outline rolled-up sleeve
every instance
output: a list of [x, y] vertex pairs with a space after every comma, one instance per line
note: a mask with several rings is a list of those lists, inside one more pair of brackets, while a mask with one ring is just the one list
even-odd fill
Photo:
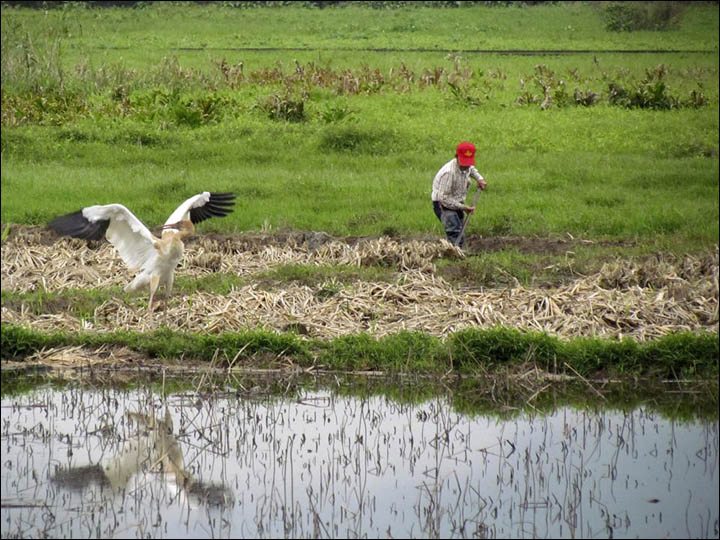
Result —
[[482, 181], [486, 180], [484, 178], [474, 166], [471, 166], [469, 172], [470, 176], [471, 176], [477, 181]]

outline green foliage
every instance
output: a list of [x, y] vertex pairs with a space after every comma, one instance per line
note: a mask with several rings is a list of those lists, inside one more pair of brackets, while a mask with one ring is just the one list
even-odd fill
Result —
[[320, 117], [323, 122], [327, 124], [340, 122], [343, 121], [352, 122], [356, 120], [355, 111], [346, 104], [344, 103], [339, 103], [337, 104], [328, 104], [320, 113]]
[[124, 294], [118, 290], [100, 290], [70, 289], [60, 292], [47, 292], [41, 289], [26, 293], [18, 293], [7, 291], [2, 292], [2, 304], [23, 304], [25, 309], [35, 314], [69, 313], [76, 317], [83, 319], [93, 319], [95, 309], [114, 295]]
[[[463, 9], [448, 9], [445, 2], [412, 2], [413, 9], [406, 7], [378, 16], [377, 7], [388, 7], [386, 2], [351, 2], [341, 9], [304, 10], [298, 2], [275, 9], [237, 9], [219, 4], [200, 6], [175, 2], [147, 2], [142, 9], [107, 8], [100, 11], [75, 9], [54, 10], [4, 9], [2, 35], [13, 43], [25, 41], [31, 57], [46, 58], [44, 50], [57, 40], [62, 40], [58, 54], [72, 61], [62, 70], [68, 74], [80, 63], [93, 69], [101, 63], [124, 63], [129, 70], [160, 66], [160, 58], [148, 53], [152, 51], [165, 56], [170, 48], [188, 57], [201, 58], [206, 51], [243, 48], [282, 49], [326, 48], [353, 49], [347, 56], [356, 56], [357, 49], [423, 49], [447, 52], [478, 49], [497, 50], [519, 49], [524, 50], [554, 49], [599, 50], [617, 49], [618, 35], [605, 28], [602, 6], [606, 3], [544, 2], [519, 10], [502, 3], [463, 2]], [[624, 49], [648, 49], [713, 50], [712, 41], [717, 39], [717, 7], [713, 2], [689, 3], [677, 32], [623, 32]], [[3, 43], [3, 54], [11, 52], [23, 64], [28, 54]], [[227, 56], [231, 66], [241, 60], [248, 64], [247, 55], [229, 52]], [[464, 31], [447, 32], [459, 23]], [[293, 31], [278, 32], [279, 27]]]
[[[639, 344], [628, 338], [618, 341], [611, 341], [594, 338], [586, 338], [572, 341], [564, 346], [560, 359], [580, 373], [586, 375], [601, 371], [608, 371], [616, 373], [639, 375], [644, 370], [637, 363], [641, 348]], [[560, 364], [561, 371], [568, 371], [562, 363]]]
[[649, 376], [672, 379], [688, 376], [711, 377], [718, 371], [718, 335], [698, 335], [687, 333], [672, 334], [648, 343], [638, 343], [627, 338], [619, 341], [580, 338], [566, 343], [544, 334], [534, 333], [524, 333], [514, 329], [497, 328], [485, 331], [467, 330], [454, 333], [449, 342], [450, 352], [455, 368], [476, 370], [491, 369], [526, 362], [533, 363], [550, 372], [577, 373], [586, 376], [600, 372]]
[[[470, 7], [465, 10], [468, 32], [441, 31], [455, 24], [459, 11], [421, 8], [378, 15], [374, 10], [349, 6], [341, 10], [277, 9], [270, 18], [263, 10], [154, 5], [138, 10], [43, 10], [7, 9], [2, 16], [2, 222], [43, 225], [54, 216], [87, 204], [122, 202], [149, 226], [164, 222], [179, 198], [206, 189], [237, 191], [241, 202], [231, 217], [202, 224], [203, 231], [243, 232], [264, 227], [325, 231], [333, 235], [442, 235], [428, 205], [432, 174], [452, 156], [458, 140], [473, 140], [478, 146], [478, 168], [490, 181], [468, 235], [582, 237], [601, 245], [606, 239], [644, 252], [670, 245], [690, 251], [707, 249], [718, 242], [718, 152], [717, 9], [691, 4], [678, 31], [611, 34], [602, 29], [600, 8], [574, 3], [519, 9]], [[671, 48], [710, 51], [706, 53], [632, 55], [606, 52], [554, 56], [488, 55], [462, 53], [477, 47], [500, 50], [517, 48], [546, 49], [549, 42], [558, 48], [595, 50]], [[518, 259], [507, 264], [469, 264], [462, 272], [486, 274], [488, 284], [512, 282], [497, 267], [515, 266], [531, 279], [536, 268]], [[259, 105], [274, 95], [278, 99], [264, 110]], [[392, 46], [403, 51], [368, 50]]]
[[[534, 94], [529, 90], [525, 90], [525, 81], [522, 79], [521, 87], [524, 91], [516, 100], [516, 104], [523, 105], [538, 104], [543, 110], [553, 106], [559, 107], [576, 106], [588, 107], [601, 102], [601, 95], [587, 88], [583, 89], [575, 87], [571, 94], [569, 86], [565, 79], [557, 76], [555, 72], [542, 63], [535, 67], [535, 72], [530, 79], [534, 86], [541, 90], [541, 94]], [[577, 79], [576, 69], [570, 73]]]
[[[244, 116], [255, 108], [274, 121], [303, 122], [311, 120], [311, 110], [318, 110], [320, 119], [327, 124], [357, 120], [356, 111], [347, 102], [319, 104], [328, 91], [339, 97], [393, 93], [406, 94], [426, 91], [429, 86], [463, 107], [521, 105], [537, 105], [543, 110], [554, 107], [588, 107], [602, 104], [655, 109], [704, 107], [714, 101], [704, 90], [706, 84], [717, 84], [705, 74], [698, 76], [671, 72], [662, 64], [653, 69], [645, 68], [644, 75], [602, 73], [594, 77], [580, 76], [576, 67], [569, 70], [569, 78], [544, 64], [535, 65], [533, 73], [517, 73], [520, 85], [515, 94], [513, 87], [505, 82], [507, 75], [486, 78], [473, 70], [468, 59], [455, 57], [452, 71], [439, 65], [417, 74], [403, 63], [388, 67], [387, 73], [364, 64], [357, 69], [334, 70], [329, 66], [322, 67], [311, 61], [304, 65], [298, 62], [286, 70], [282, 65], [229, 75], [230, 67], [210, 76], [199, 69], [177, 67], [169, 74], [151, 77], [135, 72], [125, 74], [121, 86], [114, 80], [101, 80], [90, 70], [63, 76], [56, 89], [39, 92], [16, 71], [5, 73], [7, 90], [2, 93], [2, 125], [62, 125], [78, 120], [107, 121], [128, 118], [143, 122], [193, 127], [217, 124]], [[257, 87], [281, 84], [283, 88], [269, 95], [256, 96]], [[671, 83], [686, 87], [692, 83], [686, 94], [669, 91]]]
[[669, 88], [665, 80], [667, 73], [667, 68], [662, 64], [653, 69], [646, 69], [645, 77], [637, 83], [631, 83], [629, 90], [614, 81], [609, 84], [608, 99], [611, 104], [629, 108], [665, 110], [689, 107], [697, 108], [707, 104], [707, 99], [701, 90], [692, 90], [688, 98], [684, 100], [669, 93]]
[[268, 331], [256, 330], [239, 333], [227, 332], [218, 336], [176, 332], [165, 327], [150, 333], [117, 332], [110, 334], [88, 334], [82, 341], [90, 346], [113, 345], [123, 345], [154, 358], [171, 359], [186, 358], [209, 362], [213, 360], [219, 361], [221, 365], [228, 365], [241, 352], [240, 358], [266, 362], [268, 365], [284, 357], [290, 357], [298, 361], [307, 361], [307, 346], [291, 333], [280, 334]]

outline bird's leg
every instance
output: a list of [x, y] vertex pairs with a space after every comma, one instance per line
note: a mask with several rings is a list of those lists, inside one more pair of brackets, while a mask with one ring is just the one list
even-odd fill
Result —
[[165, 295], [164, 317], [165, 324], [167, 327], [167, 314], [168, 306], [174, 279], [174, 275], [171, 273], [168, 278], [165, 285], [165, 291], [166, 297]]
[[149, 312], [152, 316], [153, 308], [153, 300], [159, 284], [159, 276], [153, 275], [150, 281], [150, 289], [149, 308]]

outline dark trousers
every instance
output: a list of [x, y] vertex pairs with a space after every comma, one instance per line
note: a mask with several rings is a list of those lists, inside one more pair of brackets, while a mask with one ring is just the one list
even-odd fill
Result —
[[464, 217], [464, 212], [461, 210], [456, 210], [444, 208], [438, 201], [433, 201], [433, 210], [443, 227], [448, 241], [461, 247], [464, 247], [464, 234], [460, 237], [462, 229]]

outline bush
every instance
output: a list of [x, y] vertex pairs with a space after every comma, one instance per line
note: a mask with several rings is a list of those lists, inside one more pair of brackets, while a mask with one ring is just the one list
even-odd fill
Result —
[[678, 26], [686, 7], [684, 2], [624, 2], [612, 4], [605, 8], [604, 14], [606, 19], [606, 29], [615, 32], [630, 32], [642, 30], [661, 31], [673, 29]]
[[646, 76], [637, 83], [633, 83], [628, 90], [616, 82], [610, 82], [608, 96], [610, 103], [628, 108], [634, 108], [658, 110], [667, 110], [685, 107], [692, 107], [696, 108], [704, 105], [707, 101], [704, 95], [700, 92], [693, 90], [688, 99], [684, 101], [678, 97], [671, 94], [665, 80], [667, 69], [661, 64], [652, 70], [646, 69]]

